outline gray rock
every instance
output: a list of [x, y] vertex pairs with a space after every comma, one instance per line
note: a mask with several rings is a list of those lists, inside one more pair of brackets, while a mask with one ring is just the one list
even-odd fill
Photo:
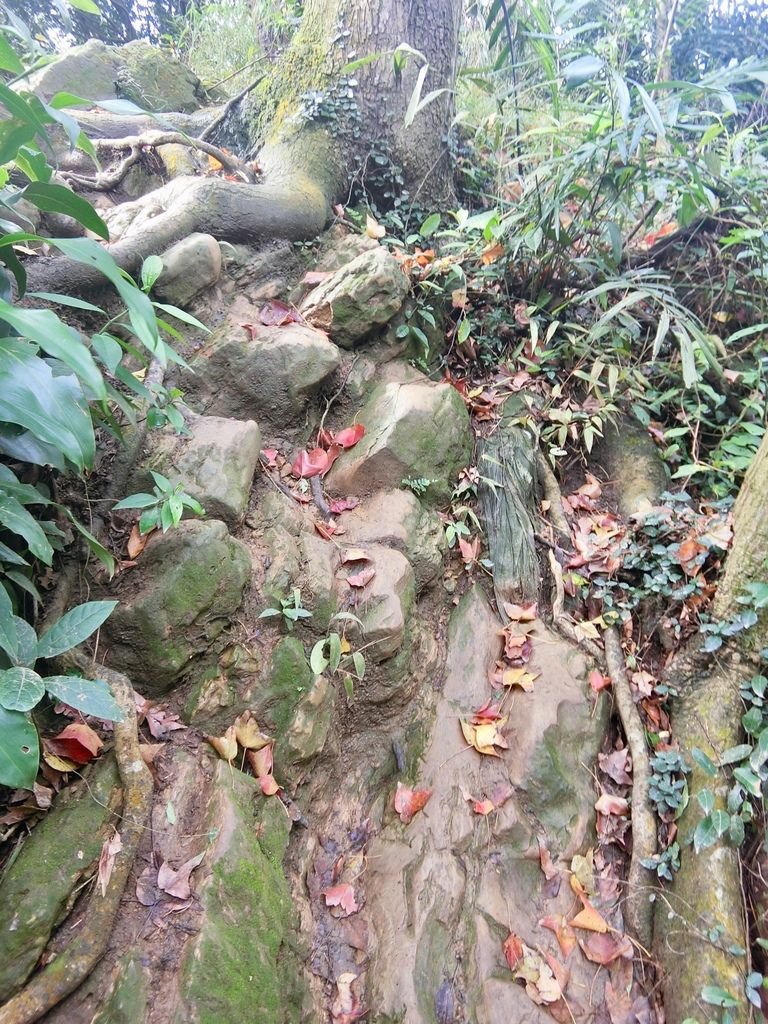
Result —
[[30, 89], [47, 102], [58, 92], [64, 91], [90, 100], [113, 99], [117, 97], [117, 78], [121, 63], [115, 47], [109, 46], [97, 39], [91, 39], [83, 45], [74, 47], [39, 71], [30, 76], [25, 87]]
[[376, 542], [396, 549], [406, 556], [414, 571], [417, 593], [432, 582], [441, 570], [445, 551], [447, 547], [442, 523], [437, 514], [423, 507], [414, 494], [409, 491], [399, 489], [378, 492], [352, 511], [344, 514], [343, 522], [345, 527], [347, 540], [363, 545]]
[[242, 523], [248, 504], [251, 487], [261, 448], [261, 435], [257, 424], [253, 420], [243, 421], [217, 417], [193, 417], [187, 423], [192, 437], [182, 437], [169, 430], [163, 431], [155, 441], [152, 453], [132, 480], [131, 490], [151, 490], [152, 480], [147, 470], [155, 470], [167, 476], [174, 485], [182, 484], [185, 491], [201, 503], [209, 517], [223, 520], [231, 529]]
[[387, 323], [400, 309], [408, 292], [409, 284], [396, 259], [385, 248], [377, 247], [358, 256], [313, 290], [302, 303], [302, 313], [311, 321], [326, 322], [330, 318], [330, 334], [334, 341], [343, 348], [353, 348], [377, 327]]
[[359, 420], [367, 428], [364, 438], [336, 462], [325, 481], [332, 493], [345, 494], [400, 487], [404, 478], [430, 480], [423, 499], [433, 504], [450, 498], [452, 476], [470, 461], [472, 450], [472, 435], [468, 413], [457, 390], [448, 384], [435, 384], [425, 381], [410, 383], [388, 383], [377, 387], [359, 413]]
[[604, 431], [604, 437], [597, 442], [593, 454], [596, 463], [602, 467], [615, 488], [619, 510], [626, 517], [645, 512], [659, 503], [661, 493], [668, 488], [668, 471], [660, 456], [659, 450], [644, 427], [633, 416], [625, 415], [615, 424], [607, 424]]
[[216, 239], [204, 233], [194, 233], [176, 243], [162, 254], [163, 270], [155, 285], [155, 291], [160, 298], [169, 303], [183, 307], [196, 295], [217, 282], [221, 273], [222, 260], [220, 246]]
[[352, 234], [336, 235], [330, 230], [314, 270], [326, 272], [336, 272], [361, 255], [381, 247], [378, 241], [366, 235]]
[[[361, 639], [366, 648], [365, 655], [366, 660], [378, 663], [393, 657], [403, 646], [409, 616], [415, 600], [415, 584], [413, 570], [407, 559], [398, 551], [375, 544], [367, 544], [365, 549], [376, 571], [374, 577], [361, 593], [356, 591], [360, 602], [354, 611], [363, 623]], [[344, 566], [342, 577], [352, 574], [349, 566]], [[351, 637], [357, 632], [357, 626], [349, 630]], [[372, 700], [371, 692], [365, 692], [366, 700]], [[342, 583], [342, 588], [353, 589]]]
[[239, 606], [251, 571], [250, 556], [246, 546], [230, 537], [223, 522], [212, 520], [183, 522], [167, 533], [151, 537], [136, 571], [118, 576], [110, 591], [121, 602], [103, 630], [110, 665], [127, 673], [140, 692], [153, 696], [168, 691], [185, 671], [194, 657], [206, 650], [227, 625], [230, 617]]
[[235, 335], [231, 327], [213, 335], [191, 364], [195, 374], [181, 375], [181, 387], [195, 396], [207, 413], [244, 419], [267, 419], [280, 424], [301, 418], [310, 399], [336, 370], [340, 360], [339, 350], [323, 334], [304, 326], [293, 324], [283, 327], [258, 327], [254, 338], [250, 339], [244, 330]]
[[288, 728], [277, 740], [275, 748], [275, 761], [278, 777], [293, 776], [297, 774], [294, 769], [298, 766], [305, 765], [319, 755], [324, 749], [332, 721], [334, 704], [334, 689], [323, 675], [315, 678], [308, 692], [299, 700]]
[[197, 152], [189, 146], [173, 143], [169, 143], [156, 147], [155, 151], [162, 163], [166, 177], [169, 179], [185, 175], [194, 175], [203, 173], [206, 168], [203, 162], [203, 155]]

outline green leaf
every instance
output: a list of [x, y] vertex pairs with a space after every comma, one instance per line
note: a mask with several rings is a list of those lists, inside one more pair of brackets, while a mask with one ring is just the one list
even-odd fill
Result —
[[736, 746], [729, 748], [723, 753], [719, 759], [720, 766], [724, 766], [742, 761], [745, 757], [749, 756], [753, 748], [748, 744], [741, 744]]
[[143, 261], [141, 269], [141, 278], [142, 286], [146, 291], [150, 290], [157, 280], [162, 272], [163, 268], [163, 262], [159, 255], [151, 255]]
[[330, 666], [331, 672], [335, 673], [339, 666], [342, 654], [341, 647], [341, 640], [338, 633], [334, 632], [329, 635], [329, 650]]
[[93, 105], [92, 101], [66, 91], [60, 91], [53, 95], [48, 104], [49, 107], [58, 110], [69, 107], [81, 107], [79, 106], [89, 107]]
[[90, 389], [94, 398], [101, 400], [107, 397], [106, 387], [103, 377], [88, 348], [84, 345], [78, 332], [60, 320], [52, 310], [22, 309], [0, 299], [0, 319], [10, 324], [18, 334], [34, 342], [49, 355], [60, 360], [76, 373], [81, 382]]
[[585, 55], [569, 63], [563, 70], [566, 87], [573, 88], [585, 83], [601, 72], [605, 65], [604, 60], [596, 55]]
[[15, 661], [18, 650], [18, 636], [11, 602], [5, 587], [0, 584], [0, 648], [10, 657], [11, 661]]
[[0, 488], [0, 520], [5, 528], [22, 537], [27, 544], [32, 554], [47, 565], [51, 565], [53, 557], [53, 549], [39, 524], [17, 499]]
[[101, 680], [91, 680], [76, 676], [46, 676], [43, 681], [48, 692], [61, 701], [85, 714], [109, 721], [123, 721], [123, 713], [115, 700], [107, 683]]
[[175, 306], [155, 301], [153, 305], [159, 309], [189, 325], [206, 332], [210, 334], [210, 329], [189, 313]]
[[325, 656], [324, 651], [327, 640], [323, 639], [318, 641], [313, 647], [310, 657], [310, 667], [313, 673], [317, 676], [322, 674], [329, 664], [329, 659]]
[[424, 238], [429, 238], [435, 231], [439, 227], [441, 216], [439, 213], [433, 213], [425, 219], [419, 230], [419, 234]]
[[85, 640], [102, 625], [117, 605], [118, 601], [95, 601], [87, 602], [72, 609], [65, 614], [45, 633], [38, 640], [38, 658], [52, 658], [73, 648]]
[[31, 668], [37, 660], [37, 636], [35, 631], [25, 620], [15, 616], [14, 623], [17, 633], [18, 642], [16, 655], [13, 660], [16, 667], [26, 667]]
[[697, 853], [714, 845], [721, 836], [728, 830], [730, 823], [729, 815], [724, 810], [715, 810], [700, 821], [695, 830], [693, 840], [694, 849]]
[[658, 139], [664, 139], [666, 135], [666, 131], [659, 109], [646, 90], [639, 83], [635, 83], [635, 87], [656, 134]]
[[701, 998], [704, 1003], [720, 1007], [735, 1007], [739, 1006], [739, 1001], [732, 996], [726, 991], [719, 987], [715, 986], [704, 986], [701, 991]]
[[25, 714], [17, 711], [10, 711], [0, 707], [0, 784], [13, 788], [32, 789], [36, 778], [39, 764], [39, 741], [36, 729]]
[[159, 499], [157, 495], [145, 493], [138, 493], [130, 495], [118, 502], [113, 506], [113, 510], [147, 508], [155, 506], [159, 503]]
[[96, 3], [91, 0], [67, 0], [68, 4], [77, 10], [94, 15], [100, 16], [100, 10]]
[[362, 681], [365, 674], [365, 660], [363, 655], [358, 650], [352, 654], [352, 658], [358, 680]]
[[0, 70], [10, 72], [15, 75], [23, 74], [24, 69], [23, 64], [3, 33], [0, 31]]
[[747, 792], [756, 797], [761, 797], [761, 780], [750, 768], [738, 767], [733, 770], [734, 777], [744, 788]]
[[23, 191], [24, 199], [32, 203], [42, 211], [64, 214], [73, 218], [85, 227], [107, 241], [109, 240], [109, 229], [90, 203], [64, 186], [46, 182], [31, 182]]
[[697, 793], [697, 800], [704, 814], [707, 815], [714, 809], [714, 794], [709, 790], [703, 790]]
[[36, 298], [56, 304], [78, 309], [95, 312], [106, 315], [102, 308], [82, 299], [67, 295], [61, 295], [56, 293], [42, 292], [28, 292], [26, 298]]
[[74, 528], [81, 534], [90, 550], [106, 568], [110, 575], [110, 577], [114, 575], [115, 569], [115, 560], [113, 556], [95, 536], [65, 507], [64, 510]]
[[26, 712], [36, 706], [44, 695], [45, 689], [42, 678], [32, 669], [23, 667], [14, 667], [0, 672], [0, 705], [7, 710], [12, 710]]
[[717, 774], [717, 767], [713, 761], [703, 751], [696, 747], [691, 749], [691, 756], [694, 761], [705, 773], [708, 777], [715, 777]]

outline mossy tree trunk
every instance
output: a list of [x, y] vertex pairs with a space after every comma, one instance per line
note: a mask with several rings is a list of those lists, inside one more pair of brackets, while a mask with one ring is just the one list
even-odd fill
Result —
[[[461, 4], [456, 0], [307, 0], [300, 29], [268, 77], [244, 100], [226, 128], [248, 154], [255, 155], [263, 173], [263, 184], [249, 185], [215, 179], [178, 179], [138, 202], [153, 206], [153, 216], [110, 249], [119, 265], [134, 272], [142, 259], [194, 231], [205, 231], [230, 242], [279, 237], [297, 239], [314, 237], [330, 219], [332, 206], [363, 194], [385, 207], [418, 205], [442, 210], [452, 197], [452, 170], [448, 140], [452, 115]], [[96, 288], [102, 280], [97, 271], [60, 258], [37, 262], [30, 275], [30, 286], [60, 291]], [[422, 97], [437, 94], [406, 123], [406, 114], [418, 80]], [[404, 67], [396, 72], [392, 54], [401, 43], [424, 56], [410, 54]], [[354, 70], [345, 70], [348, 64], [366, 57], [374, 58]]]
[[[687, 1018], [705, 1021], [712, 1018], [712, 1007], [703, 1001], [702, 992], [707, 985], [722, 989], [741, 1002], [731, 1013], [734, 1024], [748, 1021], [750, 1013], [744, 992], [748, 970], [748, 942], [738, 849], [724, 840], [696, 854], [689, 844], [703, 813], [697, 796], [708, 789], [715, 797], [715, 809], [725, 809], [727, 793], [733, 784], [729, 769], [720, 769], [713, 778], [694, 762], [690, 752], [696, 747], [717, 764], [724, 751], [743, 742], [741, 718], [744, 709], [739, 694], [739, 682], [750, 679], [759, 670], [758, 653], [768, 645], [768, 610], [761, 611], [756, 625], [725, 645], [711, 661], [696, 652], [684, 652], [674, 660], [668, 677], [680, 694], [674, 705], [673, 728], [687, 762], [694, 768], [689, 778], [690, 801], [678, 824], [682, 866], [657, 906], [655, 918], [655, 947], [664, 972], [664, 1001], [667, 1024], [679, 1024]], [[747, 584], [768, 580], [768, 516], [764, 513], [768, 494], [768, 438], [767, 434], [741, 488], [734, 510], [734, 542], [714, 604], [715, 619], [729, 621], [746, 608], [738, 599], [745, 595]]]

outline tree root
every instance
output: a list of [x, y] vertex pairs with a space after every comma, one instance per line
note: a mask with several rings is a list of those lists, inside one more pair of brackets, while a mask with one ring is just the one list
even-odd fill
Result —
[[124, 793], [120, 834], [123, 848], [115, 856], [113, 869], [103, 896], [94, 889], [84, 914], [84, 922], [77, 935], [59, 955], [29, 981], [24, 989], [0, 1008], [0, 1024], [33, 1024], [82, 984], [106, 952], [123, 893], [140, 842], [145, 832], [150, 812], [153, 788], [151, 776], [140, 755], [133, 690], [127, 676], [99, 666], [98, 675], [110, 684], [115, 698], [124, 714], [124, 720], [114, 726], [115, 752]]
[[600, 646], [592, 640], [579, 633], [574, 622], [563, 612], [564, 592], [562, 577], [562, 569], [551, 549], [548, 553], [550, 569], [552, 578], [552, 625], [564, 638], [582, 648], [599, 665], [604, 665], [605, 659], [604, 653]]
[[97, 174], [95, 178], [73, 172], [63, 172], [63, 176], [70, 182], [92, 190], [107, 191], [118, 186], [130, 167], [140, 158], [141, 152], [145, 147], [156, 148], [163, 145], [181, 145], [200, 151], [216, 159], [229, 173], [241, 177], [243, 181], [252, 183], [254, 179], [252, 171], [248, 165], [217, 147], [203, 140], [192, 138], [184, 134], [176, 132], [154, 130], [138, 135], [131, 135], [121, 139], [97, 139], [94, 144], [99, 156], [118, 150], [130, 150], [129, 154], [114, 171]]
[[642, 865], [641, 861], [653, 856], [657, 849], [657, 835], [656, 820], [650, 805], [649, 795], [650, 765], [643, 724], [632, 696], [619, 636], [615, 627], [608, 627], [603, 634], [607, 669], [612, 681], [614, 697], [632, 758], [633, 770], [632, 793], [632, 851], [628, 873], [626, 895], [623, 905], [623, 915], [630, 933], [646, 949], [650, 949], [653, 936], [653, 905], [648, 898], [656, 889], [654, 872]]
[[536, 459], [536, 465], [538, 480], [544, 499], [549, 502], [549, 519], [554, 529], [561, 539], [566, 540], [570, 543], [571, 537], [570, 527], [563, 511], [561, 491], [554, 473], [548, 460], [542, 452], [538, 449]]

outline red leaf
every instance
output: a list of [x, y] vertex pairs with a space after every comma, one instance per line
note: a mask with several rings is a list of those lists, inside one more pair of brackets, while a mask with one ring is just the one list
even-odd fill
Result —
[[489, 814], [496, 809], [494, 803], [489, 799], [487, 798], [481, 801], [477, 800], [473, 802], [473, 810], [476, 814], [484, 816]]
[[244, 323], [239, 325], [248, 332], [251, 342], [255, 339], [257, 332], [256, 326], [250, 323]]
[[608, 793], [603, 793], [595, 803], [595, 809], [600, 813], [606, 815], [627, 815], [629, 806], [627, 799]]
[[246, 757], [256, 776], [259, 778], [267, 777], [271, 775], [273, 767], [273, 744], [271, 743], [266, 746], [258, 750], [246, 750]]
[[259, 320], [261, 324], [268, 326], [283, 326], [292, 322], [302, 323], [303, 319], [297, 311], [287, 304], [277, 299], [273, 299], [265, 303], [260, 310], [259, 315]]
[[344, 429], [334, 436], [334, 442], [344, 449], [351, 448], [359, 442], [365, 434], [365, 428], [363, 424], [357, 423], [350, 427]]
[[563, 915], [551, 915], [540, 920], [538, 926], [548, 928], [554, 932], [563, 955], [567, 958], [576, 946], [577, 942], [575, 933]]
[[516, 968], [523, 956], [523, 943], [519, 936], [511, 932], [503, 944], [503, 951], [510, 969], [514, 972]]
[[416, 814], [426, 805], [432, 794], [432, 789], [413, 789], [404, 786], [398, 781], [394, 802], [395, 810], [404, 824], [408, 824]]
[[327, 448], [333, 443], [334, 438], [332, 432], [325, 429], [318, 430], [317, 439], [317, 446]]
[[336, 532], [336, 524], [332, 522], [326, 523], [315, 521], [314, 523], [314, 527], [318, 534], [326, 540], [330, 540], [331, 536]]
[[322, 891], [327, 907], [339, 906], [344, 912], [342, 916], [347, 916], [358, 911], [359, 907], [356, 900], [354, 889], [349, 883], [342, 883]]
[[322, 470], [321, 475], [325, 476], [333, 464], [342, 453], [344, 448], [334, 442], [327, 450], [327, 463], [324, 469]]
[[264, 449], [261, 453], [264, 465], [268, 468], [277, 468], [276, 458], [279, 453], [277, 449]]
[[633, 949], [631, 941], [624, 935], [594, 933], [586, 941], [578, 940], [584, 954], [590, 961], [603, 965], [611, 963], [620, 957], [631, 959], [633, 955]]
[[376, 569], [372, 566], [368, 566], [352, 576], [347, 577], [347, 582], [350, 586], [358, 588], [363, 588], [373, 579], [376, 574]]
[[309, 478], [323, 473], [328, 467], [328, 454], [323, 448], [315, 448], [309, 452], [303, 451], [299, 452], [291, 468], [292, 475], [299, 478]]
[[68, 726], [55, 736], [44, 741], [46, 750], [79, 764], [86, 764], [95, 758], [103, 746], [103, 742], [95, 731], [85, 724], [77, 723]]
[[598, 670], [594, 669], [589, 672], [588, 679], [589, 684], [593, 692], [597, 693], [611, 686], [612, 682], [610, 676], [602, 674]]
[[359, 505], [359, 499], [355, 497], [351, 496], [346, 498], [336, 499], [332, 499], [329, 503], [329, 510], [336, 515], [348, 510], [352, 510]]
[[258, 780], [262, 791], [263, 795], [268, 796], [273, 796], [279, 792], [280, 788], [274, 777], [271, 775], [260, 776]]

